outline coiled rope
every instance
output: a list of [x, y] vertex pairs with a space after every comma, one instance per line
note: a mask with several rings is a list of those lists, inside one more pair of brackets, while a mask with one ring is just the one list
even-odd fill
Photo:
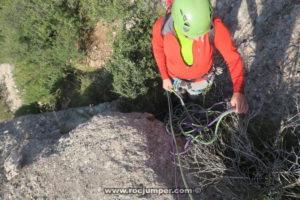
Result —
[[[212, 144], [217, 140], [218, 136], [218, 132], [220, 124], [223, 118], [235, 111], [235, 108], [233, 107], [224, 112], [216, 111], [211, 110], [216, 106], [221, 105], [227, 104], [224, 102], [216, 103], [209, 108], [205, 109], [198, 105], [194, 104], [185, 105], [185, 104], [180, 94], [178, 94], [174, 89], [170, 92], [167, 92], [169, 115], [168, 119], [166, 123], [166, 129], [167, 133], [171, 135], [173, 139], [173, 143], [175, 144], [175, 152], [170, 153], [174, 156], [174, 161], [176, 161], [175, 156], [177, 159], [178, 165], [183, 182], [186, 189], [190, 189], [187, 182], [182, 169], [181, 161], [179, 156], [187, 153], [190, 148], [192, 143], [196, 143], [206, 145]], [[184, 147], [184, 152], [179, 152], [175, 137], [182, 134], [186, 137], [187, 141]], [[173, 110], [170, 96], [171, 92], [177, 96], [180, 101], [181, 105], [184, 110], [184, 114], [178, 105], [174, 110]], [[211, 132], [210, 126], [216, 123], [215, 129], [212, 138], [210, 138]], [[190, 200], [194, 200], [192, 193], [188, 193]], [[209, 119], [214, 116], [218, 116], [215, 119], [210, 122], [209, 123]], [[177, 180], [176, 182], [176, 188], [177, 186]], [[175, 178], [176, 180], [176, 173]], [[203, 124], [206, 123], [206, 125]]]

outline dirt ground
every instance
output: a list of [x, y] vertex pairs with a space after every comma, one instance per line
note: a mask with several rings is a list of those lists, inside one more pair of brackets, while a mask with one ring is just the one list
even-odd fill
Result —
[[116, 33], [110, 28], [108, 26], [105, 22], [101, 21], [99, 21], [96, 25], [94, 29], [88, 37], [87, 50], [87, 57], [85, 61], [88, 66], [96, 68], [101, 68], [107, 59], [111, 56], [113, 51], [112, 48], [111, 42]]

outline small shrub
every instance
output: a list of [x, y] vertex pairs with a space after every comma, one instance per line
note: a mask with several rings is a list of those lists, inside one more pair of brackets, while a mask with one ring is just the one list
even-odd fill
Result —
[[157, 80], [159, 76], [152, 53], [151, 42], [151, 31], [155, 15], [151, 10], [142, 4], [138, 3], [132, 6], [129, 16], [122, 20], [122, 26], [119, 31], [118, 35], [115, 39], [113, 45], [114, 53], [110, 61], [106, 66], [106, 68], [113, 76], [113, 83], [114, 91], [124, 98], [134, 99], [148, 93], [150, 89], [158, 85]]
[[73, 107], [95, 104], [99, 102], [106, 102], [111, 101], [116, 98], [116, 95], [112, 93], [113, 87], [112, 88], [111, 76], [104, 70], [102, 69], [91, 72], [77, 72], [76, 76], [75, 76], [77, 80], [75, 81], [76, 83], [75, 88], [70, 95], [69, 94], [71, 100], [70, 102], [70, 106]]

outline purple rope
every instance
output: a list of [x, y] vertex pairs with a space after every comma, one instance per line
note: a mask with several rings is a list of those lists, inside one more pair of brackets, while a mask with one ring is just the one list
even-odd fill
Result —
[[177, 153], [173, 151], [169, 152], [174, 156], [183, 155], [185, 154], [190, 150], [191, 146], [190, 143], [191, 145], [192, 137], [188, 137], [186, 138], [187, 142], [185, 144], [184, 149], [185, 150], [179, 153]]
[[[191, 128], [195, 131], [203, 131], [205, 129], [210, 127], [211, 126], [221, 118], [221, 117], [229, 112], [230, 112], [236, 108], [234, 107], [231, 108], [224, 112], [216, 118], [206, 126], [201, 128], [196, 128], [189, 123], [183, 123], [183, 125], [185, 125]], [[169, 152], [174, 156], [183, 155], [187, 153], [190, 149], [191, 147], [192, 137], [188, 137], [186, 138], [187, 142], [185, 144], [183, 152], [177, 153], [173, 151]], [[205, 110], [210, 110], [214, 107], [218, 105], [226, 104], [226, 102], [219, 102], [212, 105], [212, 106]], [[173, 146], [173, 143], [172, 144]]]
[[[219, 102], [212, 105], [212, 106], [206, 109], [206, 111], [209, 111], [214, 107], [218, 105], [227, 104], [227, 102]], [[190, 125], [190, 123], [185, 122], [181, 124], [186, 125], [190, 126], [189, 127], [189, 128], [193, 128], [194, 127]]]
[[[210, 127], [211, 126], [217, 121], [225, 114], [230, 111], [235, 110], [235, 107], [233, 107], [224, 112], [216, 118], [206, 126], [205, 126], [201, 128], [195, 128], [195, 127], [190, 124], [192, 123], [182, 123], [182, 124], [187, 126], [187, 127], [191, 128], [195, 131], [201, 131], [205, 129]], [[207, 109], [206, 110], [208, 111], [212, 109], [214, 107], [218, 105], [226, 104], [226, 102], [219, 102], [212, 105], [212, 106]]]
[[230, 112], [236, 109], [237, 108], [233, 107], [224, 112], [216, 118], [206, 126], [201, 128], [194, 128], [194, 130], [201, 131], [205, 129], [210, 127], [211, 126], [216, 122], [222, 117], [229, 112]]
[[227, 102], [219, 102], [212, 105], [212, 106], [207, 109], [208, 110], [210, 110], [214, 107], [218, 105], [227, 104]]
[[[174, 152], [175, 147], [174, 144], [177, 141], [173, 141], [173, 137], [171, 143], [172, 149], [170, 152], [173, 157], [174, 170], [175, 176], [175, 187], [178, 188], [177, 172], [176, 160], [176, 156], [183, 155], [187, 153], [190, 149], [191, 147], [192, 137], [187, 137], [186, 139], [187, 141], [184, 146], [184, 151], [183, 151], [179, 153]], [[211, 126], [222, 117], [228, 113], [229, 112], [231, 112], [236, 109], [233, 107], [224, 112], [211, 122], [206, 126], [201, 128], [195, 128], [191, 125], [187, 123], [183, 123], [183, 124], [188, 126], [194, 130], [201, 131]], [[227, 102], [220, 102], [214, 104], [206, 110], [208, 111], [215, 107], [215, 106], [224, 104]], [[180, 200], [179, 195], [177, 192], [177, 200]]]

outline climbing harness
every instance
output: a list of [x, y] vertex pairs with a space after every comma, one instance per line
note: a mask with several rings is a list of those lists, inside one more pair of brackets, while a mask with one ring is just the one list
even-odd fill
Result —
[[[222, 119], [235, 111], [235, 108], [233, 107], [224, 112], [216, 111], [212, 109], [219, 105], [225, 105], [227, 102], [221, 102], [213, 104], [210, 108], [205, 109], [198, 105], [192, 104], [187, 105], [185, 104], [181, 95], [178, 91], [177, 88], [173, 88], [171, 92], [167, 92], [168, 105], [169, 113], [168, 120], [166, 124], [166, 132], [172, 136], [174, 146], [171, 153], [174, 157], [174, 163], [177, 159], [179, 169], [185, 188], [189, 190], [189, 187], [182, 169], [181, 161], [179, 156], [187, 153], [193, 143], [208, 145], [213, 143], [217, 140], [219, 127]], [[175, 137], [183, 134], [185, 136], [187, 141], [184, 147], [184, 152], [179, 152]], [[170, 94], [173, 93], [180, 101], [180, 105], [173, 110], [172, 105]], [[212, 134], [211, 127], [216, 123], [215, 129], [213, 133], [212, 138], [207, 137]], [[208, 122], [208, 118], [218, 115], [213, 121]], [[188, 193], [190, 200], [194, 200], [192, 193]], [[177, 188], [176, 171], [175, 169], [175, 184]], [[178, 109], [183, 107], [186, 116], [183, 115], [182, 109]], [[206, 126], [201, 119], [201, 118], [205, 118]], [[181, 80], [178, 78], [176, 85], [181, 85], [177, 83]], [[176, 168], [176, 162], [175, 165]]]
[[[213, 72], [214, 74], [214, 67], [210, 67], [212, 68], [209, 70], [210, 71], [201, 76], [197, 78], [193, 79], [186, 79], [183, 81], [190, 82], [196, 82], [196, 81], [201, 79], [205, 80], [209, 79], [209, 77]], [[173, 83], [173, 87], [175, 87], [175, 90], [176, 92], [182, 82], [182, 79], [178, 78], [175, 78]]]
[[[195, 79], [185, 79], [183, 80], [179, 78], [172, 78], [173, 80], [173, 87], [175, 91], [179, 91], [179, 93], [185, 93], [185, 89], [186, 90], [192, 95], [197, 95], [203, 93], [205, 93], [210, 87], [214, 79], [215, 74], [214, 73], [214, 67], [210, 67], [212, 68], [205, 74]], [[197, 80], [201, 80], [202, 81], [197, 81]]]

